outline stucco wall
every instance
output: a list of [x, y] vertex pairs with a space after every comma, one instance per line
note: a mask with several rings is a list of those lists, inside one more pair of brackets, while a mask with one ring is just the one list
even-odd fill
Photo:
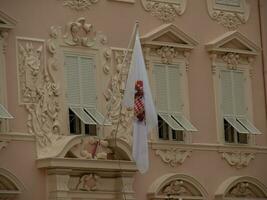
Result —
[[[64, 27], [67, 23], [80, 17], [85, 17], [87, 21], [93, 25], [95, 29], [101, 31], [107, 36], [110, 47], [118, 47], [127, 48], [133, 26], [136, 20], [139, 20], [141, 36], [161, 25], [163, 23], [142, 8], [141, 1], [137, 1], [133, 4], [104, 0], [92, 5], [89, 10], [76, 11], [62, 5], [63, 0], [25, 0], [21, 1], [9, 0], [0, 2], [0, 9], [17, 20], [17, 26], [9, 33], [6, 57], [8, 97], [8, 110], [16, 118], [10, 121], [10, 131], [27, 133], [27, 113], [25, 107], [18, 104], [18, 91], [16, 53], [16, 37], [27, 37], [48, 40], [51, 26], [60, 26]], [[203, 143], [212, 144], [217, 143], [215, 103], [214, 91], [210, 58], [205, 48], [206, 44], [229, 30], [212, 20], [208, 14], [206, 0], [188, 0], [185, 13], [181, 16], [177, 16], [173, 23], [199, 43], [191, 53], [188, 76], [190, 116], [191, 122], [197, 127], [198, 132], [194, 133], [192, 139], [193, 143]], [[144, 175], [136, 174], [134, 186], [137, 200], [145, 200], [147, 191], [150, 185], [160, 176], [171, 172], [187, 174], [195, 178], [202, 184], [209, 194], [209, 199], [213, 199], [217, 187], [228, 177], [239, 175], [247, 175], [255, 177], [267, 186], [267, 176], [265, 168], [267, 164], [267, 153], [258, 153], [247, 168], [237, 169], [229, 165], [216, 150], [193, 150], [191, 157], [187, 158], [183, 164], [175, 167], [171, 167], [161, 161], [160, 157], [155, 155], [155, 151], [150, 149], [150, 171]], [[25, 185], [26, 191], [19, 199], [46, 200], [46, 191], [45, 172], [36, 168], [35, 161], [35, 144], [31, 142], [22, 142], [16, 141], [9, 144], [7, 149], [0, 151], [0, 166], [13, 172]], [[252, 81], [253, 107], [253, 117], [255, 126], [264, 134], [256, 136], [256, 145], [267, 146], [266, 123], [266, 112], [263, 73], [262, 60], [260, 53], [255, 60]], [[237, 30], [257, 45], [261, 47], [258, 1], [254, 0], [249, 0], [250, 9], [250, 16], [247, 23], [240, 25]], [[267, 65], [267, 19], [267, 5], [265, 1], [261, 1], [262, 5], [262, 27], [264, 35], [263, 40], [264, 60]], [[68, 134], [67, 122], [62, 129], [64, 134]], [[64, 85], [64, 79], [60, 77], [60, 84]]]

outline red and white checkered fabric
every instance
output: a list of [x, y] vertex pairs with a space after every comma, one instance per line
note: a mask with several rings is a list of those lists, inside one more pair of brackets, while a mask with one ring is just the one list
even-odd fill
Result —
[[143, 121], [145, 117], [145, 112], [144, 99], [143, 82], [144, 81], [138, 80], [137, 80], [135, 84], [135, 91], [136, 89], [134, 104], [134, 111], [135, 115], [138, 120], [139, 121]]

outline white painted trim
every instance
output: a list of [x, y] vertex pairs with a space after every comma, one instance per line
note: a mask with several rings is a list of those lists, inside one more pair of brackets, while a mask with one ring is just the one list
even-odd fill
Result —
[[267, 147], [263, 146], [259, 146], [251, 145], [250, 146], [246, 145], [225, 144], [203, 143], [195, 143], [187, 144], [181, 143], [177, 144], [177, 142], [169, 141], [159, 141], [153, 142], [155, 141], [150, 141], [149, 143], [150, 147], [154, 150], [159, 150], [157, 149], [163, 150], [175, 148], [186, 150], [206, 151], [214, 151], [218, 152], [233, 151], [239, 151], [251, 153], [263, 154], [267, 154]]
[[21, 99], [20, 87], [20, 83], [19, 62], [19, 51], [18, 47], [19, 41], [31, 42], [36, 43], [41, 43], [42, 47], [43, 47], [42, 51], [43, 59], [40, 61], [43, 61], [43, 70], [46, 66], [47, 68], [46, 48], [46, 44], [44, 39], [34, 38], [29, 37], [25, 37], [17, 36], [16, 39], [16, 56], [17, 74], [17, 78], [18, 96], [18, 104], [19, 106], [28, 104], [30, 103], [23, 103], [23, 101]]
[[8, 132], [4, 133], [0, 133], [0, 140], [15, 141], [35, 141], [35, 136], [33, 135], [28, 134], [28, 133], [12, 132]]
[[17, 195], [15, 194], [19, 194], [25, 190], [25, 187], [23, 183], [19, 180], [17, 176], [16, 176], [10, 171], [6, 169], [2, 168], [0, 168], [0, 175], [2, 175], [8, 179], [14, 184], [17, 189], [17, 190], [11, 192], [16, 192], [13, 194]]
[[45, 158], [41, 159], [37, 159], [37, 167], [40, 168], [54, 168], [77, 169], [81, 170], [92, 169], [102, 170], [115, 171], [125, 171], [130, 172], [130, 171], [134, 172], [138, 170], [137, 169], [135, 163], [131, 161], [113, 160], [95, 160], [83, 159], [63, 158]]

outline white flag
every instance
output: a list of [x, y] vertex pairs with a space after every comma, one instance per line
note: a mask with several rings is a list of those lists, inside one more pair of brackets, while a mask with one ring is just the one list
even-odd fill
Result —
[[158, 126], [157, 114], [154, 105], [152, 97], [147, 74], [143, 57], [138, 30], [136, 36], [131, 63], [130, 67], [124, 95], [123, 100], [123, 104], [127, 107], [134, 108], [135, 113], [135, 117], [133, 125], [133, 147], [132, 152], [133, 158], [136, 162], [137, 167], [140, 172], [144, 173], [148, 170], [149, 166], [148, 149], [148, 133], [154, 128]]

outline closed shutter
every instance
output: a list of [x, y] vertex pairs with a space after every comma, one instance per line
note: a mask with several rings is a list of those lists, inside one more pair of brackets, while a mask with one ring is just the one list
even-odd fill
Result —
[[67, 84], [67, 95], [68, 103], [71, 105], [80, 105], [81, 101], [80, 96], [80, 83], [79, 72], [78, 57], [76, 56], [66, 55], [65, 58], [64, 63], [65, 61], [65, 73]]
[[79, 60], [81, 83], [82, 103], [83, 106], [92, 107], [96, 107], [96, 85], [95, 72], [93, 60], [90, 58], [84, 57], [80, 57]]
[[153, 72], [155, 81], [156, 89], [156, 100], [157, 98], [156, 104], [157, 110], [160, 112], [168, 112], [168, 97], [167, 82], [166, 69], [165, 65], [157, 64], [154, 66]]
[[245, 89], [245, 81], [243, 72], [237, 71], [233, 71], [232, 76], [233, 74], [233, 85], [234, 101], [235, 115], [240, 116], [245, 116], [246, 112], [246, 106]]
[[181, 112], [181, 101], [182, 97], [181, 90], [181, 76], [180, 71], [177, 65], [168, 65], [167, 72], [169, 73], [167, 74], [168, 80], [168, 99], [169, 109], [168, 107], [169, 112]]
[[232, 83], [233, 85], [231, 71], [227, 70], [222, 70], [220, 74], [221, 82], [221, 100], [222, 100], [221, 104], [224, 115], [234, 115], [234, 109], [233, 104], [234, 100], [232, 90]]

